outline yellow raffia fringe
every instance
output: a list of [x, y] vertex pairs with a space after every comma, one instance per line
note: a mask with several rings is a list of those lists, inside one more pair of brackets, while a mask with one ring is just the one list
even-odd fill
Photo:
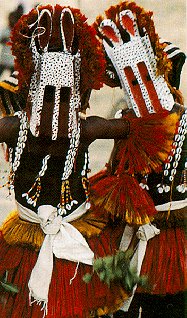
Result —
[[100, 197], [102, 196], [97, 197], [94, 193], [91, 193], [91, 199], [97, 209], [101, 209], [105, 211], [114, 219], [117, 217], [122, 217], [123, 221], [127, 222], [129, 224], [140, 225], [151, 222], [153, 218], [153, 216], [149, 217], [146, 213], [146, 210], [144, 214], [145, 215], [140, 215], [138, 211], [134, 211], [134, 210], [130, 202], [129, 203], [125, 210], [122, 211], [118, 200], [114, 201], [115, 200], [111, 199], [111, 195], [109, 194], [106, 196]]
[[99, 317], [105, 315], [109, 313], [114, 312], [121, 308], [124, 303], [124, 301], [128, 299], [131, 296], [121, 287], [119, 287], [116, 292], [117, 292], [118, 296], [117, 295], [115, 301], [112, 306], [108, 307], [109, 306], [105, 306], [101, 308], [99, 308], [97, 310], [97, 314]]
[[171, 113], [165, 118], [163, 118], [163, 126], [164, 124], [166, 128], [167, 126], [167, 132], [168, 136], [171, 136], [171, 139], [168, 138], [166, 141], [165, 146], [164, 152], [162, 149], [159, 153], [158, 151], [158, 156], [161, 160], [163, 162], [167, 159], [168, 155], [169, 150], [170, 151], [173, 140], [173, 137], [176, 131], [177, 124], [179, 121], [180, 117], [180, 113]]
[[177, 113], [176, 112], [169, 114], [164, 120], [163, 118], [163, 122], [167, 127], [167, 132], [171, 134], [172, 135], [174, 134], [176, 129], [176, 125], [180, 118], [180, 112]]
[[1, 96], [0, 97], [0, 109], [2, 113], [2, 115], [3, 117], [7, 115], [6, 112], [6, 110], [5, 110], [3, 102]]
[[[10, 213], [2, 225], [0, 229], [2, 232], [5, 240], [8, 244], [13, 245], [18, 244], [31, 246], [37, 251], [39, 250], [43, 242], [45, 235], [41, 229], [39, 224], [26, 221], [20, 219], [17, 211], [15, 210]], [[101, 217], [99, 219], [94, 216], [94, 212], [89, 212], [77, 220], [73, 221], [71, 224], [77, 229], [85, 236], [88, 238], [92, 236], [99, 235], [104, 228], [107, 224], [108, 219]]]
[[39, 224], [28, 222], [20, 219], [17, 211], [12, 211], [2, 225], [1, 230], [3, 234], [5, 240], [8, 244], [13, 245], [18, 244], [30, 246], [34, 248], [37, 252], [39, 250], [43, 242], [45, 236], [42, 230], [41, 229]]
[[89, 238], [96, 235], [99, 235], [106, 225], [107, 225], [108, 221], [108, 215], [98, 217], [98, 214], [96, 218], [94, 210], [91, 210], [88, 212], [80, 218], [70, 223], [81, 233], [81, 234], [87, 238]]

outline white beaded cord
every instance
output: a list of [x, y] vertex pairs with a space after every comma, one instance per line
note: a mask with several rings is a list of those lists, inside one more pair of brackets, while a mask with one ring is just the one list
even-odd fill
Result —
[[[80, 57], [80, 53], [78, 52], [74, 58], [75, 74], [75, 80], [73, 89], [71, 91], [70, 101], [69, 108], [68, 134], [69, 140], [70, 138], [70, 145], [67, 153], [65, 162], [64, 166], [64, 170], [61, 178], [62, 182], [62, 183], [68, 180], [73, 170], [73, 168], [75, 161], [80, 140], [80, 119], [78, 115], [78, 109], [79, 111], [81, 105], [80, 92], [80, 65], [81, 61]], [[59, 202], [58, 206], [58, 210], [59, 214], [66, 214], [66, 209], [71, 211], [71, 209], [74, 204], [78, 204], [77, 200], [71, 200], [71, 202], [68, 202], [64, 208], [61, 207]]]
[[[48, 49], [49, 41], [48, 42], [42, 51], [41, 55], [38, 51], [36, 47], [35, 40], [36, 37], [45, 33], [46, 29], [44, 27], [40, 27], [39, 24], [41, 18], [44, 13], [48, 13], [51, 22], [50, 26], [50, 30], [49, 39], [50, 39], [52, 32], [52, 17], [51, 12], [47, 9], [45, 9], [40, 12], [39, 12], [37, 7], [38, 14], [38, 18], [36, 22], [33, 24], [38, 23], [38, 25], [34, 31], [31, 37], [31, 44], [32, 58], [35, 70], [31, 77], [31, 79], [29, 91], [29, 95], [28, 95], [31, 101], [32, 106], [30, 124], [30, 129], [33, 135], [37, 137], [38, 137], [39, 133], [39, 129], [41, 117], [41, 113], [43, 105], [43, 99], [45, 88], [45, 79], [42, 75], [42, 71], [43, 65], [41, 64], [45, 64], [45, 61], [43, 61], [45, 58], [45, 53], [46, 55]], [[39, 29], [41, 33], [39, 35], [38, 33]]]
[[28, 204], [29, 204], [35, 207], [37, 202], [37, 198], [39, 197], [41, 189], [40, 190], [38, 194], [37, 192], [34, 196], [34, 199], [31, 197], [30, 196], [31, 191], [33, 190], [35, 185], [36, 185], [37, 181], [40, 181], [40, 178], [45, 175], [45, 173], [47, 169], [47, 165], [49, 158], [50, 160], [51, 155], [47, 155], [43, 158], [42, 162], [42, 166], [41, 169], [38, 174], [35, 180], [34, 184], [27, 192], [22, 194], [22, 197], [25, 197]]
[[17, 142], [16, 149], [15, 147], [14, 160], [13, 157], [13, 150], [11, 147], [9, 150], [9, 161], [11, 166], [10, 177], [10, 189], [13, 189], [14, 187], [13, 182], [14, 184], [14, 180], [15, 174], [20, 164], [20, 162], [21, 156], [25, 147], [27, 139], [27, 135], [29, 126], [28, 119], [26, 113], [27, 112], [21, 111], [17, 112], [14, 115], [19, 117], [20, 121], [20, 128]]
[[[165, 181], [157, 185], [157, 189], [158, 193], [169, 192], [171, 188], [170, 183], [172, 183], [174, 180], [177, 170], [178, 165], [181, 158], [181, 154], [183, 145], [187, 131], [187, 108], [184, 113], [183, 113], [179, 122], [178, 130], [176, 134], [175, 133], [174, 141], [172, 146], [171, 153], [168, 157], [167, 162], [165, 165], [163, 173]], [[177, 191], [183, 193], [187, 191], [187, 188], [185, 180], [184, 180], [184, 183], [179, 185], [176, 187]], [[186, 171], [187, 169], [187, 164], [185, 161], [184, 171]], [[185, 172], [184, 174], [184, 179], [185, 179]]]
[[90, 191], [88, 190], [89, 184], [89, 180], [87, 178], [87, 173], [90, 172], [89, 165], [89, 153], [87, 150], [85, 153], [85, 157], [84, 164], [81, 174], [82, 178], [83, 179], [81, 180], [86, 179], [86, 181], [88, 184], [88, 186], [86, 186], [85, 195], [86, 195], [86, 209], [88, 210], [90, 208], [91, 204], [89, 198], [89, 193], [86, 193], [86, 192]]

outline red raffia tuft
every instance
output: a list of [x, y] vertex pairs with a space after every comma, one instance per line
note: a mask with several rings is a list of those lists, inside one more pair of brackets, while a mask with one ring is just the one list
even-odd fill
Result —
[[163, 112], [152, 114], [139, 118], [130, 118], [130, 133], [129, 137], [121, 142], [121, 149], [118, 154], [118, 158], [120, 162], [116, 171], [119, 175], [125, 171], [131, 174], [136, 174], [140, 173], [144, 175], [154, 171], [158, 172], [161, 168], [162, 165], [166, 160], [170, 152], [173, 139], [178, 123], [179, 115], [175, 113], [169, 114], [168, 110]]
[[114, 174], [110, 174], [110, 169], [104, 170], [95, 175], [90, 178], [91, 190], [91, 199], [94, 205], [97, 205], [105, 210], [114, 218], [119, 217], [130, 224], [138, 224], [138, 225], [150, 222], [156, 213], [155, 205], [146, 190], [141, 188], [138, 181], [137, 176], [139, 174], [145, 175], [153, 171], [159, 171], [169, 155], [174, 135], [176, 131], [179, 117], [179, 114], [173, 113], [171, 114], [167, 111], [163, 111], [162, 113], [149, 115], [142, 118], [128, 118], [130, 122], [130, 134], [128, 138], [121, 141], [116, 159], [119, 163]]
[[89, 178], [90, 185], [93, 186], [99, 182], [101, 180], [107, 176], [108, 176], [110, 175], [106, 169], [104, 170], [102, 170], [97, 173]]
[[103, 178], [93, 185], [91, 183], [91, 199], [96, 207], [97, 205], [106, 210], [111, 216], [114, 220], [117, 216], [118, 217], [130, 224], [142, 224], [149, 223], [157, 212], [154, 204], [151, 198], [146, 191], [141, 188], [136, 178], [125, 173], [119, 176], [113, 175], [103, 174]]

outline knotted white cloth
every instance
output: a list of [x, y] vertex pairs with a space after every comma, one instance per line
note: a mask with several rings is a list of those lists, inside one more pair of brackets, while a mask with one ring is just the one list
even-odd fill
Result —
[[150, 224], [145, 224], [139, 227], [138, 232], [137, 230], [136, 236], [142, 241], [147, 241], [152, 238], [156, 235], [160, 234], [160, 230], [153, 225], [154, 224], [148, 223]]
[[[145, 254], [148, 240], [159, 234], [160, 234], [160, 230], [150, 223], [149, 224], [145, 224], [139, 227], [138, 231], [137, 231], [136, 235], [140, 241], [139, 242], [130, 264], [131, 268], [136, 269], [138, 275], [140, 275], [141, 268], [142, 264]], [[130, 243], [134, 232], [134, 229], [128, 225], [126, 225], [122, 238], [120, 246], [120, 249], [125, 251]], [[133, 290], [132, 296], [127, 299], [124, 303], [120, 310], [122, 310], [126, 312], [129, 308], [133, 298], [137, 286], [135, 286]]]
[[53, 254], [58, 258], [64, 259], [79, 263], [79, 262], [92, 265], [94, 256], [94, 254], [82, 234], [73, 226], [69, 223], [78, 218], [86, 212], [86, 207], [85, 202], [69, 215], [64, 217], [57, 215], [57, 209], [50, 205], [41, 205], [38, 209], [38, 214], [16, 202], [20, 218], [24, 220], [36, 223], [39, 223], [43, 231], [46, 235], [39, 253], [37, 261], [32, 271], [28, 285], [31, 298], [32, 296], [37, 303], [43, 303], [45, 312], [47, 315], [47, 308], [49, 285], [50, 285], [53, 268]]

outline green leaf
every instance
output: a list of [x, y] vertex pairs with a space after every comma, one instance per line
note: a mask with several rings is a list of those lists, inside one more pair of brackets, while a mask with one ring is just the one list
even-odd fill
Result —
[[106, 275], [105, 271], [103, 271], [99, 273], [99, 276], [101, 281], [105, 281]]
[[116, 268], [115, 270], [115, 274], [116, 278], [121, 279], [123, 277], [123, 273], [121, 269], [122, 268]]
[[18, 286], [16, 286], [12, 284], [7, 282], [3, 282], [1, 281], [0, 283], [1, 285], [6, 291], [14, 293], [18, 293], [19, 291], [17, 287]]
[[93, 267], [96, 272], [101, 271], [99, 270], [103, 269], [103, 258], [98, 258], [94, 260]]
[[83, 276], [83, 280], [85, 283], [89, 283], [91, 281], [92, 275], [88, 273], [87, 273]]
[[112, 256], [107, 256], [109, 257], [105, 257], [104, 260], [104, 265], [107, 267], [113, 268], [111, 267], [115, 264], [113, 264], [114, 260], [114, 257]]

